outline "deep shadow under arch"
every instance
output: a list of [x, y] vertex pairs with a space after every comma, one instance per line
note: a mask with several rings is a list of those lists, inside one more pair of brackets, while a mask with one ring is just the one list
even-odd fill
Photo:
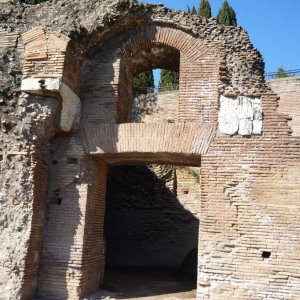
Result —
[[186, 209], [178, 198], [177, 191], [176, 167], [170, 165], [156, 166], [160, 171], [153, 172], [148, 164], [109, 167], [107, 186], [105, 228], [106, 250], [106, 274], [104, 278], [103, 289], [113, 293], [114, 298], [121, 299], [150, 296], [189, 292], [195, 294], [197, 273], [197, 254], [199, 221], [197, 213]]

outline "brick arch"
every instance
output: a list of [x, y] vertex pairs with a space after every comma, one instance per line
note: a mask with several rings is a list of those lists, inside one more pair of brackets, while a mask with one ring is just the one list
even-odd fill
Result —
[[[180, 72], [180, 61], [182, 56], [179, 50], [169, 45], [159, 43], [145, 42], [146, 43], [134, 44], [129, 50], [125, 51], [121, 58], [118, 94], [117, 111], [117, 123], [125, 123], [131, 119], [132, 103], [132, 99], [134, 99], [133, 88], [134, 77], [140, 73], [153, 69], [166, 69], [181, 73]], [[177, 98], [173, 101], [178, 101]]]
[[154, 69], [158, 68], [162, 69], [166, 69], [174, 71], [179, 72], [180, 58], [180, 51], [173, 47], [168, 45], [155, 42], [156, 43], [142, 43], [135, 45], [132, 47], [122, 55], [122, 64], [129, 64], [130, 71], [134, 76], [142, 72], [144, 72], [152, 68]]
[[[123, 115], [119, 118], [118, 113], [119, 90], [122, 83], [122, 72], [125, 73], [123, 69], [122, 60], [132, 49], [144, 45], [165, 45], [175, 49], [180, 52], [180, 82], [178, 116], [178, 122], [191, 122], [215, 124], [217, 120], [218, 101], [219, 95], [218, 86], [220, 86], [222, 74], [221, 67], [222, 55], [218, 49], [212, 51], [204, 44], [202, 40], [191, 35], [182, 30], [169, 26], [158, 24], [150, 24], [136, 27], [128, 30], [117, 35], [102, 43], [87, 60], [82, 75], [81, 95], [83, 104], [83, 123], [113, 123], [117, 122], [124, 123], [128, 122], [128, 111], [122, 107]], [[107, 94], [99, 95], [95, 97], [89, 96], [100, 91], [100, 84], [103, 91], [107, 90]], [[91, 80], [97, 78], [99, 85], [95, 84], [91, 86]], [[106, 102], [108, 93], [111, 99], [110, 103]], [[130, 82], [126, 82], [125, 85], [130, 87]], [[128, 106], [128, 101], [122, 105]], [[96, 111], [103, 111], [97, 115]], [[106, 76], [110, 72], [112, 76]], [[85, 93], [88, 88], [89, 92]]]
[[123, 55], [127, 51], [135, 45], [143, 43], [157, 43], [164, 44], [177, 49], [184, 55], [192, 61], [197, 61], [202, 58], [205, 53], [209, 52], [217, 59], [221, 59], [221, 54], [216, 47], [214, 52], [204, 44], [202, 40], [183, 30], [169, 26], [171, 25], [155, 24], [149, 24], [145, 25], [139, 26], [127, 30], [112, 37], [108, 40], [101, 43], [100, 53], [107, 59], [114, 59]]
[[[25, 47], [25, 60], [23, 72], [22, 90], [32, 94], [41, 95], [60, 96], [62, 100], [62, 107], [60, 127], [63, 131], [70, 131], [78, 121], [80, 109], [79, 93], [83, 104], [83, 122], [100, 123], [111, 123], [128, 121], [125, 117], [119, 118], [117, 106], [120, 83], [120, 72], [122, 58], [134, 47], [144, 44], [161, 44], [176, 49], [180, 52], [180, 71], [181, 75], [180, 86], [178, 122], [217, 123], [218, 95], [219, 97], [218, 87], [224, 78], [223, 73], [225, 68], [221, 67], [222, 55], [218, 49], [210, 50], [200, 38], [195, 37], [182, 29], [174, 28], [169, 25], [153, 24], [137, 26], [120, 33], [102, 42], [98, 49], [90, 52], [87, 61], [93, 64], [83, 64], [83, 72], [81, 72], [83, 58], [83, 54], [73, 40], [57, 32], [47, 32], [41, 27], [34, 28], [23, 34], [23, 40]], [[99, 58], [96, 69], [92, 59], [96, 57]], [[98, 69], [100, 73], [99, 77], [94, 71]]]

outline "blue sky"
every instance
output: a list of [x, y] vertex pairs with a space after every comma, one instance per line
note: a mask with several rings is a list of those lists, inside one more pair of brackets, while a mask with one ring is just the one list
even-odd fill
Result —
[[[239, 25], [243, 27], [248, 33], [253, 44], [262, 54], [266, 64], [265, 71], [270, 72], [276, 71], [279, 66], [283, 66], [287, 70], [300, 69], [300, 0], [228, 0], [229, 4], [235, 9], [237, 16]], [[198, 8], [200, 0], [150, 0], [142, 2], [154, 3], [162, 3], [171, 8], [176, 9], [186, 10], [188, 4], [190, 7], [194, 5]], [[221, 7], [223, 0], [209, 0], [212, 7], [212, 15], [216, 16], [219, 8]]]

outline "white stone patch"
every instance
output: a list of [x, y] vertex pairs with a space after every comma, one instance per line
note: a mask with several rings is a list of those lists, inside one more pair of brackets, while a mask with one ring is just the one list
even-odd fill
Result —
[[34, 91], [38, 92], [40, 90], [39, 95], [47, 91], [58, 92], [62, 83], [62, 79], [60, 78], [26, 78], [28, 79], [23, 79], [21, 85], [21, 90], [28, 93], [32, 93]]
[[60, 89], [60, 93], [63, 100], [62, 106], [61, 115], [60, 125], [61, 129], [67, 132], [71, 130], [71, 129], [74, 124], [74, 127], [78, 127], [80, 118], [81, 109], [81, 105], [80, 99], [68, 86], [63, 83], [62, 84]]
[[263, 126], [262, 118], [263, 114], [261, 104], [261, 100], [256, 98], [256, 99], [253, 100], [254, 118], [253, 123], [253, 134], [261, 134], [262, 130], [262, 124]]
[[219, 129], [221, 133], [228, 134], [232, 134], [230, 135], [237, 133], [239, 128], [238, 111], [238, 103], [236, 100], [228, 98], [221, 96], [220, 102], [219, 123]]
[[229, 98], [222, 96], [220, 98], [219, 125], [220, 133], [225, 134], [231, 135], [239, 133], [241, 135], [248, 135], [255, 134], [257, 135], [262, 133], [262, 115], [261, 100], [257, 98], [253, 99], [248, 97], [242, 96], [235, 98]]
[[81, 105], [80, 104], [80, 99], [76, 93], [67, 85], [63, 82], [62, 78], [28, 78], [22, 80], [21, 90], [29, 94], [42, 95], [48, 95], [52, 96], [58, 94], [62, 97], [63, 102], [62, 103], [61, 117], [60, 124], [61, 129], [66, 132], [70, 131], [72, 128], [77, 126], [79, 122]]
[[0, 192], [0, 203], [4, 202], [6, 199], [6, 194], [4, 192]]

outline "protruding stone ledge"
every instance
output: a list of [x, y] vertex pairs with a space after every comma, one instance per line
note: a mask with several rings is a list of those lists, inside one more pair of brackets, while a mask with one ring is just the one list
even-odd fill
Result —
[[172, 155], [179, 161], [185, 157], [187, 162], [189, 157], [194, 161], [198, 158], [198, 166], [199, 164], [199, 156], [207, 153], [210, 145], [215, 135], [216, 130], [215, 126], [199, 124], [141, 123], [127, 123], [125, 124], [105, 124], [93, 126], [86, 126], [81, 128], [85, 149], [88, 154], [95, 155], [99, 155], [104, 158], [107, 157], [112, 158], [117, 156], [127, 158], [128, 153], [132, 157], [134, 153], [137, 160], [151, 156], [151, 161], [156, 162], [165, 160], [165, 154]]
[[255, 97], [255, 99], [243, 96], [240, 96], [236, 98], [229, 98], [221, 95], [220, 101], [219, 122], [219, 129], [220, 133], [230, 135], [239, 134], [244, 136], [253, 135], [260, 135], [262, 132], [262, 113], [261, 100]]
[[60, 122], [60, 127], [62, 131], [67, 132], [71, 131], [72, 128], [79, 125], [79, 121], [81, 108], [79, 96], [67, 85], [63, 82], [62, 78], [28, 78], [22, 80], [21, 90], [29, 94], [37, 95], [42, 96], [61, 96], [62, 100], [62, 106]]

